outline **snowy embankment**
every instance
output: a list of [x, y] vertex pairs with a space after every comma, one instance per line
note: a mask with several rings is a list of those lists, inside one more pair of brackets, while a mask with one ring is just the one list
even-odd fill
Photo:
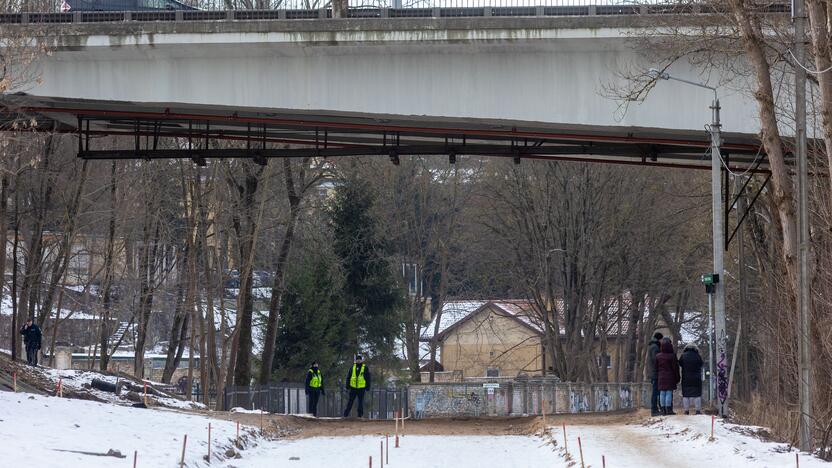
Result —
[[[563, 426], [551, 428], [549, 436], [562, 460], [571, 466], [581, 466], [580, 449], [586, 466], [601, 467], [603, 456], [608, 467], [625, 468], [660, 467], [685, 468], [718, 467], [793, 468], [797, 466], [797, 456], [801, 468], [827, 467], [832, 465], [806, 453], [800, 453], [787, 445], [764, 441], [756, 435], [764, 429], [757, 427], [736, 425], [724, 423], [717, 419], [714, 425], [714, 438], [711, 439], [711, 416], [704, 415], [694, 416], [679, 415], [660, 418], [651, 418], [641, 423], [606, 425], [566, 425], [566, 445], [563, 436]], [[579, 449], [578, 438], [582, 441]]]
[[[8, 448], [2, 459], [2, 466], [39, 468], [56, 467], [131, 467], [136, 450], [138, 467], [152, 467], [179, 466], [184, 435], [188, 435], [185, 459], [187, 467], [209, 467], [203, 457], [207, 456], [208, 424], [212, 424], [212, 438], [213, 466], [228, 466], [218, 463], [221, 459], [229, 463], [235, 454], [236, 423], [168, 410], [142, 409], [88, 401], [35, 395], [23, 393], [0, 392], [0, 446]], [[241, 432], [242, 446], [252, 446], [260, 441], [253, 428], [242, 427]], [[102, 455], [111, 450], [120, 453], [124, 458]]]

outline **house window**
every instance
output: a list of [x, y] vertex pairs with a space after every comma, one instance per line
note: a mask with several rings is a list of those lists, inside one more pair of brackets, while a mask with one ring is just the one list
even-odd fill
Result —
[[609, 355], [605, 354], [601, 354], [598, 358], [598, 364], [600, 368], [604, 368], [608, 369], [611, 368], [611, 358]]
[[499, 368], [492, 367], [488, 367], [486, 373], [486, 377], [498, 377], [500, 376], [500, 372]]

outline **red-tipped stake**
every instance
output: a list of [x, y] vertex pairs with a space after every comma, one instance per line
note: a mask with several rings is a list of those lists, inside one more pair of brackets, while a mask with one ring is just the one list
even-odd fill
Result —
[[211, 431], [212, 427], [210, 422], [209, 421], [208, 430], [208, 461], [209, 465], [211, 461]]
[[715, 417], [713, 414], [712, 416], [711, 435], [709, 441], [714, 441], [715, 439], [714, 435]]
[[136, 468], [137, 466], [137, 451], [138, 450], [134, 451], [133, 468]]
[[144, 403], [146, 407], [147, 405], [147, 389], [148, 385], [145, 381], [144, 386]]
[[372, 456], [369, 456], [369, 468], [372, 468]]
[[187, 434], [184, 435], [184, 436], [180, 462], [180, 468], [184, 467], [184, 462], [186, 449], [187, 439]]
[[395, 448], [399, 448], [399, 438], [398, 434], [396, 434], [395, 439]]
[[581, 438], [579, 437], [576, 439], [578, 440], [579, 450], [581, 462], [581, 467], [584, 468], [585, 468], [584, 459], [582, 451], [582, 447]]
[[261, 435], [263, 432], [263, 411], [261, 408], [260, 413], [260, 429]]
[[602, 468], [606, 468], [605, 457], [606, 456], [602, 455]]
[[568, 453], [567, 438], [567, 433], [565, 423], [566, 422], [562, 423], [563, 436], [564, 442], [564, 450], [567, 454]]
[[796, 468], [799, 468], [799, 454], [797, 453], [795, 453]]
[[380, 441], [380, 451], [379, 466], [382, 467], [384, 466], [384, 450], [383, 441]]
[[236, 442], [237, 448], [240, 448], [240, 433], [239, 435], [240, 429], [240, 424], [238, 420], [236, 423]]
[[385, 440], [386, 448], [386, 462], [389, 466], [389, 434], [386, 434], [386, 442]]

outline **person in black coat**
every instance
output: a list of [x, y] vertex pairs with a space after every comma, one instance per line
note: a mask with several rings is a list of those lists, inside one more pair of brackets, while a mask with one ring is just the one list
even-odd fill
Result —
[[320, 396], [321, 395], [325, 394], [321, 372], [320, 373], [318, 362], [314, 361], [311, 366], [306, 375], [305, 386], [305, 392], [307, 396], [307, 402], [308, 412], [317, 418], [317, 407]]
[[684, 414], [689, 414], [690, 405], [693, 403], [696, 409], [695, 414], [701, 414], [702, 402], [701, 398], [702, 394], [702, 375], [703, 361], [696, 346], [692, 344], [688, 344], [679, 360], [679, 365], [681, 369], [681, 381], [683, 402]]
[[344, 418], [349, 417], [354, 402], [357, 397], [358, 400], [357, 414], [359, 418], [363, 417], [363, 404], [365, 392], [370, 389], [371, 381], [371, 377], [369, 369], [366, 365], [361, 355], [356, 355], [353, 366], [350, 366], [345, 381], [345, 387], [348, 392], [348, 403], [344, 413]]
[[42, 334], [40, 328], [35, 324], [31, 318], [29, 318], [19, 332], [23, 337], [26, 350], [28, 364], [35, 366], [38, 364], [38, 352], [41, 348]]

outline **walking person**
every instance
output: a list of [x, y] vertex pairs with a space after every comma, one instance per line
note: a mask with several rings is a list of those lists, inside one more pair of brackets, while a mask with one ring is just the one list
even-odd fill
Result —
[[658, 382], [656, 373], [655, 358], [660, 349], [660, 343], [663, 337], [663, 333], [657, 332], [653, 335], [653, 339], [649, 342], [648, 346], [647, 369], [646, 368], [647, 376], [651, 381], [652, 385], [651, 404], [651, 416], [657, 416], [661, 414], [659, 408], [659, 397]]
[[38, 353], [41, 347], [42, 335], [40, 328], [35, 324], [31, 318], [25, 322], [19, 333], [23, 336], [26, 352], [28, 365], [38, 366]]
[[695, 414], [702, 414], [702, 376], [703, 360], [700, 355], [698, 348], [693, 344], [689, 344], [685, 346], [682, 356], [679, 359], [679, 365], [681, 369], [681, 377], [682, 397], [684, 414], [688, 416], [691, 403], [695, 405]]
[[678, 361], [670, 339], [666, 337], [661, 340], [660, 351], [655, 357], [654, 364], [656, 368], [657, 380], [657, 385], [660, 392], [660, 401], [661, 413], [664, 415], [671, 415], [675, 414], [672, 409], [673, 390], [674, 392], [680, 379]]
[[305, 392], [307, 396], [307, 402], [308, 412], [317, 418], [317, 407], [320, 396], [326, 393], [322, 385], [322, 376], [320, 371], [318, 362], [314, 361], [307, 373], [305, 383]]
[[358, 398], [357, 414], [359, 418], [363, 417], [363, 405], [365, 392], [370, 389], [371, 381], [371, 374], [361, 355], [356, 355], [353, 366], [349, 370], [345, 382], [345, 386], [349, 393], [347, 406], [344, 412], [344, 418], [349, 417], [355, 399]]

